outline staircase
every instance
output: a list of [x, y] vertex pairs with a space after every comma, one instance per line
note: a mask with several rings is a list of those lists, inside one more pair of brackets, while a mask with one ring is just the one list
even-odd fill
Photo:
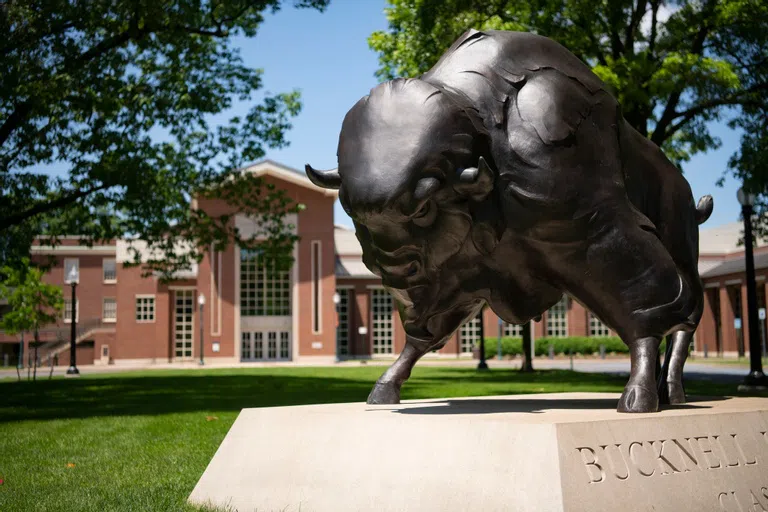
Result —
[[[71, 324], [64, 324], [64, 325], [38, 330], [38, 338], [41, 343], [38, 347], [38, 367], [44, 366], [50, 363], [55, 356], [70, 348], [71, 342]], [[95, 332], [114, 332], [114, 325], [103, 325], [101, 318], [94, 318], [78, 322], [76, 326], [76, 332], [75, 343], [78, 344], [89, 339]], [[25, 333], [25, 337], [31, 337], [32, 333]], [[30, 347], [30, 353], [34, 351], [34, 347]], [[1, 330], [0, 334], [5, 334]], [[29, 353], [24, 355], [28, 357]]]

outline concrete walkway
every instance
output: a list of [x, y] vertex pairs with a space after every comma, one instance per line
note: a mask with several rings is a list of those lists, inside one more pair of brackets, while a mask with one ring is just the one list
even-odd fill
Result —
[[[393, 360], [346, 361], [337, 363], [319, 362], [302, 362], [238, 363], [222, 364], [212, 360], [201, 366], [196, 362], [180, 363], [162, 363], [139, 365], [87, 365], [79, 366], [80, 374], [91, 374], [114, 373], [141, 370], [185, 370], [194, 371], [202, 369], [229, 368], [257, 368], [331, 366], [337, 367], [380, 366], [384, 367], [392, 364]], [[708, 364], [699, 359], [688, 361], [685, 367], [685, 377], [691, 379], [703, 379], [737, 383], [741, 381], [748, 372], [748, 365]], [[573, 371], [629, 375], [630, 363], [628, 358], [598, 359], [573, 359]], [[469, 368], [477, 366], [477, 361], [470, 359], [423, 359], [417, 366], [465, 367]], [[571, 369], [571, 361], [566, 358], [553, 359], [543, 358], [536, 358], [533, 365], [537, 369]], [[489, 359], [488, 364], [491, 369], [495, 368], [514, 369], [520, 368], [521, 363], [520, 359], [506, 360]], [[0, 379], [8, 378], [16, 380], [17, 374], [15, 369], [0, 369]], [[50, 367], [38, 368], [38, 377], [44, 379], [48, 378]], [[66, 366], [55, 367], [53, 376], [65, 376]], [[22, 378], [26, 379], [26, 368], [22, 373]]]

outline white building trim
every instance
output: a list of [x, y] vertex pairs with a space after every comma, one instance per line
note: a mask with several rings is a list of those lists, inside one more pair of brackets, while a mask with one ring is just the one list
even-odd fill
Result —
[[330, 197], [338, 197], [338, 191], [333, 189], [325, 189], [314, 185], [304, 173], [270, 160], [263, 160], [252, 165], [239, 169], [240, 172], [253, 174], [258, 177], [265, 176], [270, 176], [280, 180], [295, 184]]

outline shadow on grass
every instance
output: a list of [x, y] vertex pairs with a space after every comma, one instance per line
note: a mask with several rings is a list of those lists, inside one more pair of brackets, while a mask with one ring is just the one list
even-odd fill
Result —
[[84, 418], [97, 416], [148, 415], [204, 411], [239, 411], [244, 408], [323, 403], [365, 401], [371, 386], [370, 381], [317, 377], [262, 375], [225, 376], [188, 374], [179, 376], [116, 378], [61, 379], [27, 384], [23, 382], [0, 386], [0, 422], [6, 422], [36, 419]]
[[[108, 416], [154, 415], [203, 411], [212, 412], [239, 411], [243, 408], [365, 401], [373, 384], [384, 368], [286, 368], [282, 369], [216, 370], [128, 373], [34, 382], [0, 382], [0, 423], [28, 420], [76, 418]], [[551, 370], [522, 373], [516, 370], [498, 369], [486, 373], [464, 368], [417, 368], [403, 388], [403, 400], [416, 399], [580, 391], [621, 392], [627, 378], [603, 374], [591, 374], [558, 370]], [[687, 388], [688, 393], [702, 395], [732, 395], [736, 390], [712, 383], [692, 382]]]

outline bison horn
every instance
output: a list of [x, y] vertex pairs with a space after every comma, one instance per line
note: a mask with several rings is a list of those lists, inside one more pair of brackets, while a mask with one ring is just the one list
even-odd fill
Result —
[[486, 162], [483, 157], [480, 157], [477, 168], [467, 168], [462, 171], [459, 176], [459, 181], [454, 187], [461, 193], [469, 196], [476, 201], [482, 201], [492, 191], [494, 182], [494, 174], [490, 167]]
[[307, 163], [305, 166], [305, 172], [312, 183], [319, 187], [329, 189], [339, 189], [341, 185], [341, 180], [338, 168], [329, 170], [317, 170], [313, 168]]

